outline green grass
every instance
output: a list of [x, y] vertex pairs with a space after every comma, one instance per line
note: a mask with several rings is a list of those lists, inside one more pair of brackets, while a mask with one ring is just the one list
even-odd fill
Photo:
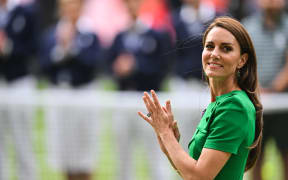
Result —
[[[282, 163], [280, 154], [276, 147], [274, 140], [270, 139], [267, 143], [265, 148], [264, 155], [264, 160], [262, 169], [261, 174], [262, 174], [263, 180], [284, 180]], [[244, 179], [245, 180], [252, 180], [252, 170], [250, 170], [246, 175]]]
[[275, 145], [275, 142], [272, 140], [270, 140], [267, 146], [266, 146], [264, 163], [263, 165], [262, 174], [263, 180], [280, 180], [284, 179], [283, 172], [284, 174], [282, 165], [281, 158], [280, 154]]
[[47, 162], [47, 149], [50, 147], [47, 147], [45, 135], [46, 134], [45, 127], [44, 116], [44, 112], [43, 108], [39, 107], [38, 107], [36, 111], [35, 123], [33, 134], [34, 140], [33, 138], [34, 143], [34, 147], [38, 166], [38, 172], [41, 180], [49, 180], [53, 179], [58, 180], [63, 180], [63, 174], [54, 170], [50, 167], [49, 166]]
[[99, 156], [100, 158], [98, 162], [95, 166], [97, 167], [95, 170], [93, 175], [94, 179], [100, 179], [111, 180], [116, 179], [116, 170], [117, 172], [116, 163], [115, 151], [112, 150], [115, 149], [114, 144], [114, 140], [111, 127], [111, 114], [108, 112], [104, 112], [103, 118], [107, 120], [105, 120], [104, 129], [103, 127], [100, 137], [101, 135], [101, 140], [99, 145], [100, 147], [100, 152]]

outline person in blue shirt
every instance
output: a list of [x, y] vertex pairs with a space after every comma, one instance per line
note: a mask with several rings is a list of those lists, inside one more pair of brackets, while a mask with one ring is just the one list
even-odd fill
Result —
[[111, 72], [116, 81], [119, 90], [135, 90], [140, 91], [152, 89], [160, 90], [163, 82], [168, 72], [169, 66], [171, 63], [171, 53], [170, 55], [172, 45], [171, 38], [167, 32], [153, 29], [139, 19], [135, 7], [138, 0], [134, 2], [130, 2], [127, 0], [131, 4], [128, 7], [132, 20], [130, 27], [117, 35], [108, 51], [107, 61]]
[[[24, 96], [34, 91], [36, 87], [36, 82], [34, 76], [35, 58], [37, 34], [37, 8], [36, 4], [32, 2], [27, 4], [18, 4], [10, 0], [0, 0], [0, 67], [1, 71], [0, 74], [1, 78], [0, 83], [2, 93], [8, 95], [12, 93], [20, 94]], [[37, 180], [36, 163], [33, 151], [32, 131], [33, 123], [34, 108], [23, 105], [17, 106], [12, 104], [1, 106], [0, 113], [0, 174], [0, 180], [8, 179], [10, 168], [7, 166], [8, 154], [6, 146], [8, 138], [11, 135], [16, 154], [16, 163], [17, 171], [16, 176], [20, 180], [24, 180], [28, 179], [33, 180]]]
[[36, 51], [37, 31], [37, 22], [36, 13], [37, 7], [35, 3], [32, 3], [24, 5], [9, 5], [8, 1], [1, 7], [1, 20], [0, 24], [1, 32], [1, 49], [0, 49], [2, 72], [3, 78], [8, 82], [12, 82], [29, 74], [30, 73], [31, 57], [35, 56]]
[[[88, 18], [80, 15], [85, 1], [79, 0], [59, 0], [59, 19], [55, 26], [47, 30], [44, 34], [41, 42], [40, 59], [40, 63], [43, 77], [48, 80], [49, 88], [53, 92], [61, 89], [67, 91], [66, 95], [73, 97], [81, 98], [81, 93], [90, 92], [97, 88], [97, 83], [95, 79], [97, 73], [101, 68], [102, 48], [98, 37], [92, 30]], [[88, 180], [92, 178], [92, 174], [95, 161], [94, 156], [99, 130], [99, 121], [96, 116], [98, 115], [95, 109], [91, 110], [72, 103], [68, 106], [64, 105], [53, 110], [49, 107], [46, 108], [47, 135], [49, 140], [49, 147], [53, 149], [49, 155], [49, 161], [55, 167], [60, 169], [65, 175], [67, 180]]]
[[[42, 39], [43, 43], [40, 52], [40, 62], [44, 77], [47, 77], [52, 84], [55, 85], [67, 84], [72, 87], [80, 87], [88, 84], [94, 79], [96, 71], [100, 69], [101, 65], [101, 47], [100, 42], [96, 34], [91, 30], [86, 28], [85, 19], [79, 19], [80, 14], [74, 14], [72, 10], [71, 12], [67, 12], [69, 17], [62, 17], [56, 25], [46, 31]], [[68, 5], [67, 9], [74, 8], [72, 5]]]
[[[129, 16], [131, 17], [131, 23], [129, 27], [118, 34], [115, 38], [111, 46], [107, 52], [106, 60], [109, 70], [109, 72], [114, 80], [117, 90], [124, 91], [128, 93], [133, 93], [142, 92], [146, 90], [154, 89], [158, 91], [162, 90], [163, 83], [169, 71], [172, 61], [172, 56], [171, 52], [172, 48], [172, 42], [168, 32], [161, 30], [155, 30], [147, 24], [143, 22], [139, 16], [138, 11], [141, 5], [141, 0], [125, 0], [124, 3], [127, 8]], [[113, 119], [116, 123], [113, 123], [114, 130], [116, 134], [116, 146], [118, 153], [119, 163], [120, 161], [119, 170], [120, 174], [118, 179], [125, 180], [131, 180], [136, 179], [133, 169], [133, 153], [139, 143], [143, 146], [146, 152], [158, 145], [150, 141], [151, 137], [140, 138], [138, 134], [150, 134], [152, 133], [143, 132], [144, 129], [139, 121], [135, 121], [137, 118], [133, 112], [122, 111], [124, 110], [120, 108], [113, 113]], [[154, 180], [171, 178], [169, 171], [163, 164], [166, 160], [158, 149], [158, 151], [154, 151], [153, 155], [147, 154], [148, 164], [152, 167], [150, 173], [150, 178]]]
[[194, 88], [202, 79], [202, 72], [201, 55], [203, 47], [201, 43], [202, 41], [202, 35], [208, 23], [213, 20], [217, 16], [215, 8], [211, 5], [204, 2], [200, 0], [182, 0], [183, 4], [172, 13], [172, 22], [175, 29], [176, 35], [176, 45], [175, 50], [177, 57], [175, 61], [175, 65], [173, 71], [174, 78], [172, 80], [171, 85], [171, 89], [183, 89], [183, 86], [188, 86], [189, 82], [197, 82], [192, 85]]

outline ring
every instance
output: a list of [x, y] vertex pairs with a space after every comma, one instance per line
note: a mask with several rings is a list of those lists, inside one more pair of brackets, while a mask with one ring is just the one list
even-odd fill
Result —
[[148, 112], [150, 113], [146, 113], [148, 114], [145, 116], [150, 117], [151, 117], [151, 114], [153, 113]]

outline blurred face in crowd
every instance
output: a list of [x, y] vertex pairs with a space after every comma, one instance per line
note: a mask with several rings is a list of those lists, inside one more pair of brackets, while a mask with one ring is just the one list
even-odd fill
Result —
[[200, 3], [201, 0], [183, 0], [184, 3], [194, 6], [198, 7]]
[[6, 5], [7, 1], [8, 0], [0, 0], [0, 5]]
[[59, 4], [60, 16], [68, 19], [74, 22], [79, 18], [82, 9], [83, 1], [85, 0], [59, 0]]
[[202, 54], [202, 59], [203, 69], [206, 75], [210, 79], [231, 79], [233, 82], [236, 78], [236, 73], [246, 62], [247, 54], [241, 55], [240, 50], [240, 46], [238, 42], [231, 32], [225, 29], [220, 27], [213, 27], [207, 35], [205, 40], [204, 47]]
[[285, 0], [258, 0], [259, 6], [263, 11], [267, 14], [267, 13], [272, 16], [276, 16], [281, 13], [285, 5]]
[[129, 14], [133, 17], [131, 18], [136, 19], [138, 16], [139, 9], [142, 2], [142, 0], [124, 0], [124, 3], [126, 4]]

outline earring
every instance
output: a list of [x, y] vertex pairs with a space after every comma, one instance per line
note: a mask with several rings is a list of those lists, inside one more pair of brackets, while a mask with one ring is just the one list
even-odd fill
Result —
[[239, 77], [241, 76], [240, 69], [237, 69], [237, 78], [241, 78]]

